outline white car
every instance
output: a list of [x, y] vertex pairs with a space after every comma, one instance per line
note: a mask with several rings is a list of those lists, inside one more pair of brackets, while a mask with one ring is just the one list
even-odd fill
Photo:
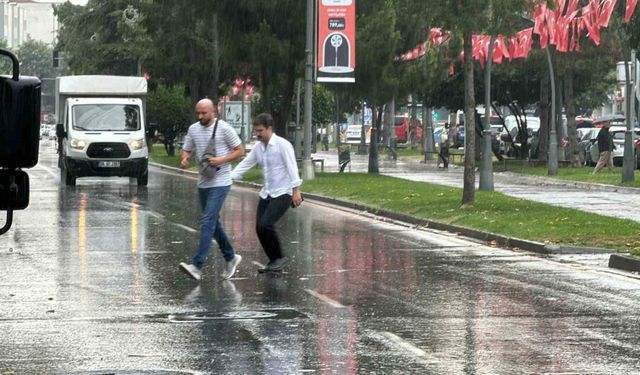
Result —
[[[345, 142], [349, 144], [360, 144], [361, 140], [362, 125], [349, 125], [345, 133]], [[370, 126], [366, 126], [367, 132], [365, 136], [365, 143], [369, 145], [371, 133], [370, 130]]]

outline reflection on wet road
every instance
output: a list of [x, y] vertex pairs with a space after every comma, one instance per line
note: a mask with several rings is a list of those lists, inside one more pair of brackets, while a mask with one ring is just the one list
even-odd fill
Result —
[[281, 224], [290, 264], [283, 275], [258, 275], [256, 269], [266, 261], [253, 230], [257, 192], [235, 187], [227, 200], [222, 221], [237, 251], [245, 257], [234, 280], [220, 281], [222, 261], [215, 245], [200, 286], [185, 277], [177, 268], [179, 261], [188, 261], [197, 245], [198, 212], [194, 179], [153, 170], [148, 188], [141, 189], [123, 178], [79, 179], [77, 187], [60, 187], [52, 155], [44, 153], [38, 166], [29, 171], [32, 181], [31, 206], [15, 215], [14, 228], [0, 239], [0, 374], [273, 374], [280, 373], [387, 374], [636, 373], [640, 371], [638, 317], [639, 281], [605, 272], [599, 268], [481, 245], [446, 233], [413, 229], [384, 223], [309, 202], [287, 213]]

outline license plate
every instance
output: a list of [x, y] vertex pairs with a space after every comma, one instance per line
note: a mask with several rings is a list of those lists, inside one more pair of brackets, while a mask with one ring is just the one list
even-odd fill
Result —
[[99, 161], [98, 163], [98, 167], [103, 168], [116, 168], [120, 167], [120, 162], [118, 161]]

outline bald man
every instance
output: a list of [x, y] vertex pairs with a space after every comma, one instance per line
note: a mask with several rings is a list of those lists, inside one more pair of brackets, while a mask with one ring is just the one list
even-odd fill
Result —
[[[197, 103], [195, 110], [198, 121], [190, 126], [184, 140], [181, 163], [180, 167], [184, 169], [188, 167], [193, 153], [198, 164], [207, 163], [216, 170], [213, 176], [204, 172], [199, 173], [197, 185], [200, 205], [202, 213], [199, 245], [193, 260], [192, 264], [180, 263], [180, 268], [192, 278], [201, 281], [202, 270], [210, 250], [212, 237], [215, 239], [225, 260], [225, 265], [221, 276], [225, 279], [231, 278], [242, 258], [240, 255], [236, 254], [219, 220], [222, 207], [225, 199], [230, 190], [232, 182], [230, 173], [231, 169], [230, 162], [244, 156], [244, 148], [235, 130], [223, 120], [217, 119], [213, 102], [208, 99], [202, 99]], [[211, 141], [215, 146], [213, 154], [209, 156], [207, 147]]]

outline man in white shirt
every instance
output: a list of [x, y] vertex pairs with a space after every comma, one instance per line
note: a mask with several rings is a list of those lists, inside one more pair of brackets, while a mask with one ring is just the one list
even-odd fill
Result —
[[[184, 140], [181, 163], [180, 168], [188, 168], [191, 155], [195, 153], [196, 161], [207, 163], [216, 170], [211, 177], [206, 171], [200, 171], [197, 185], [202, 213], [199, 246], [192, 264], [180, 263], [180, 268], [195, 280], [201, 280], [201, 271], [207, 258], [210, 249], [212, 237], [216, 239], [226, 263], [222, 276], [225, 280], [232, 277], [242, 257], [236, 254], [219, 220], [221, 208], [232, 184], [230, 162], [244, 156], [244, 148], [241, 141], [233, 128], [223, 120], [216, 119], [214, 105], [210, 99], [201, 99], [196, 106], [196, 113], [198, 121], [190, 126]], [[213, 156], [208, 153], [207, 147], [213, 138]]]
[[273, 119], [271, 115], [264, 113], [255, 117], [252, 125], [258, 141], [246, 158], [236, 166], [231, 175], [233, 180], [238, 180], [250, 169], [258, 163], [262, 168], [264, 184], [259, 194], [260, 200], [257, 208], [256, 223], [256, 231], [261, 244], [270, 261], [265, 268], [259, 270], [258, 272], [281, 271], [288, 260], [283, 256], [281, 246], [274, 225], [282, 217], [289, 207], [298, 207], [303, 201], [299, 188], [302, 182], [299, 176], [295, 155], [291, 143], [273, 132]]

